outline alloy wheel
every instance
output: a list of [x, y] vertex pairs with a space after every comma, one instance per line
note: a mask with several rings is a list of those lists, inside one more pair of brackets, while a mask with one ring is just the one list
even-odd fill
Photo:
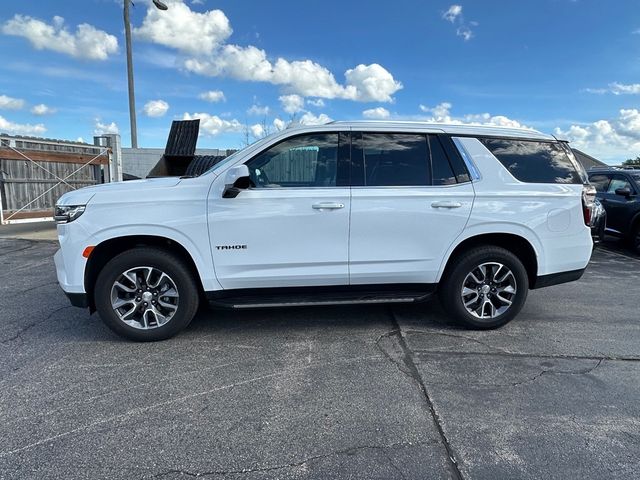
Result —
[[130, 326], [137, 329], [147, 330], [161, 327], [170, 321], [178, 310], [179, 294], [175, 283], [169, 275], [157, 268], [148, 266], [140, 266], [129, 269], [118, 276], [111, 288], [111, 306], [121, 321]]
[[487, 262], [479, 265], [466, 275], [461, 292], [462, 301], [465, 308], [470, 314], [479, 319], [493, 319], [505, 313], [511, 306], [517, 293], [517, 285], [515, 277], [512, 271], [502, 263], [494, 262]]

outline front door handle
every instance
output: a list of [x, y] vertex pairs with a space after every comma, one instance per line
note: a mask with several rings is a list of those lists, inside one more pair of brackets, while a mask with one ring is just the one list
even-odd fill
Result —
[[458, 202], [446, 201], [441, 201], [439, 202], [435, 202], [431, 204], [432, 208], [444, 208], [451, 209], [458, 208], [462, 207], [462, 203]]
[[345, 205], [341, 203], [329, 202], [321, 202], [312, 205], [312, 208], [318, 210], [326, 210], [341, 209], [345, 207]]

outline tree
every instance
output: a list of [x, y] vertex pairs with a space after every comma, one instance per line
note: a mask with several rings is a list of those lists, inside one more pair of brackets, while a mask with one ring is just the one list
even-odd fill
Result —
[[629, 159], [623, 162], [622, 166], [640, 166], [640, 156], [638, 156], [634, 159]]

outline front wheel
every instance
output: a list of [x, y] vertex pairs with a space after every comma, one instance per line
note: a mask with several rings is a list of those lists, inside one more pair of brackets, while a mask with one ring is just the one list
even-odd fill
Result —
[[456, 262], [447, 270], [440, 286], [440, 298], [444, 308], [453, 319], [464, 326], [477, 329], [488, 329], [497, 328], [507, 323], [517, 315], [525, 303], [529, 286], [527, 272], [521, 261], [511, 252], [503, 248], [491, 246], [473, 248], [452, 260]]
[[136, 341], [155, 341], [170, 338], [188, 325], [197, 311], [199, 299], [198, 290], [191, 271], [182, 259], [162, 249], [141, 247], [123, 252], [107, 263], [98, 276], [94, 292], [95, 301], [98, 313], [107, 326], [117, 334]]

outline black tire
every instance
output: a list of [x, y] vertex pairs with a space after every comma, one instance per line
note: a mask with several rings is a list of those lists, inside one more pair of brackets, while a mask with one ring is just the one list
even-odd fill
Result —
[[[136, 341], [156, 341], [170, 338], [186, 327], [192, 320], [198, 308], [199, 302], [199, 292], [191, 270], [181, 258], [163, 249], [150, 247], [138, 247], [119, 254], [107, 263], [99, 274], [94, 288], [94, 297], [97, 310], [101, 318], [110, 329], [120, 336]], [[112, 307], [111, 298], [111, 289], [118, 277], [129, 269], [141, 266], [154, 267], [167, 274], [174, 282], [179, 295], [177, 309], [168, 322], [160, 326], [145, 330], [132, 327], [120, 319]]]
[[[511, 252], [503, 248], [495, 246], [479, 246], [464, 252], [451, 260], [439, 287], [439, 295], [443, 307], [450, 317], [459, 324], [468, 328], [477, 329], [492, 329], [500, 327], [512, 320], [520, 311], [525, 303], [529, 287], [528, 275], [523, 263]], [[515, 293], [511, 298], [512, 303], [504, 312], [492, 318], [480, 318], [475, 316], [465, 308], [462, 296], [462, 291], [467, 275], [480, 265], [496, 261], [511, 270], [516, 284]]]
[[630, 246], [633, 252], [639, 254], [640, 254], [640, 221], [637, 221], [635, 227], [633, 228], [630, 240]]

